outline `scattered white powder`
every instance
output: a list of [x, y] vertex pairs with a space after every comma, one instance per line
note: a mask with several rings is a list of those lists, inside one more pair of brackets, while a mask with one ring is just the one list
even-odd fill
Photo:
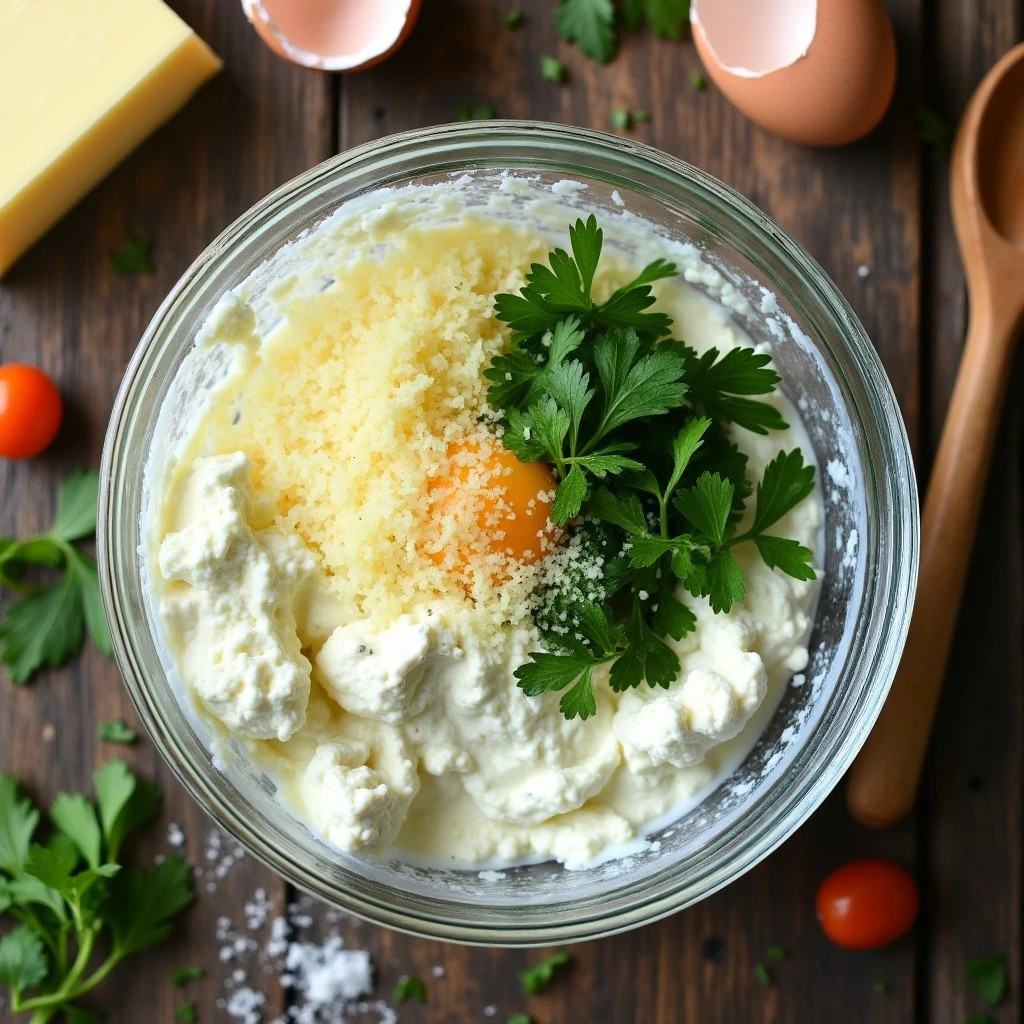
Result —
[[273, 905], [269, 899], [265, 889], [260, 888], [256, 890], [251, 901], [246, 903], [244, 909], [247, 927], [250, 931], [260, 929], [266, 922]]
[[842, 564], [844, 568], [853, 569], [856, 565], [856, 554], [859, 538], [857, 529], [852, 529], [847, 539], [846, 548], [843, 557]]
[[281, 978], [282, 986], [295, 989], [303, 1003], [291, 1009], [299, 1011], [290, 1015], [295, 1024], [317, 1024], [325, 1012], [334, 1009], [340, 1003], [349, 1003], [370, 993], [373, 987], [373, 970], [368, 951], [362, 950], [346, 950], [340, 936], [334, 934], [321, 945], [296, 941], [290, 945], [285, 960], [285, 972]]
[[806, 676], [802, 673], [796, 673], [791, 680], [791, 686], [798, 688], [802, 687], [806, 681]]
[[849, 481], [849, 474], [846, 465], [838, 460], [829, 460], [826, 466], [827, 473], [831, 481], [838, 487], [846, 487]]
[[[289, 990], [291, 1004], [284, 1015], [266, 1024], [343, 1024], [352, 1018], [368, 1024], [375, 1017], [378, 1024], [397, 1024], [397, 1014], [382, 1000], [370, 1000], [374, 983], [374, 968], [368, 951], [347, 949], [339, 933], [335, 930], [322, 941], [306, 941], [297, 934], [313, 925], [312, 901], [305, 897], [286, 906], [281, 916], [272, 916], [274, 904], [265, 889], [258, 888], [244, 906], [244, 928], [240, 928], [225, 915], [216, 920], [219, 961], [232, 966], [222, 981], [223, 996], [216, 1004], [229, 1018], [247, 1024], [265, 1024], [266, 994], [259, 989], [276, 977], [281, 988]], [[218, 864], [224, 860], [223, 841], [218, 838], [208, 844], [209, 860]], [[336, 925], [344, 918], [338, 912], [329, 912], [321, 919]], [[253, 974], [268, 976], [258, 987], [249, 978]], [[265, 936], [261, 944], [258, 933]]]
[[205, 890], [210, 893], [216, 892], [220, 881], [224, 880], [230, 872], [245, 856], [244, 848], [232, 841], [229, 850], [227, 847], [228, 841], [224, 835], [215, 829], [208, 836], [204, 847], [203, 856], [207, 866], [197, 866], [194, 870], [195, 878], [206, 878]]
[[571, 195], [582, 192], [588, 189], [588, 185], [582, 182], [570, 179], [566, 179], [553, 183], [550, 187], [552, 192], [558, 195]]
[[167, 833], [167, 841], [172, 847], [179, 848], [184, 847], [186, 840], [185, 833], [177, 823], [169, 823]]
[[626, 204], [618, 190], [613, 190], [610, 197], [614, 205], [620, 208], [624, 208]]
[[479, 871], [477, 877], [486, 882], [495, 882], [503, 880], [507, 878], [507, 873], [491, 869]]
[[251, 988], [240, 988], [231, 994], [229, 998], [223, 1002], [223, 1008], [230, 1017], [240, 1021], [244, 1024], [260, 1024], [262, 1017], [262, 1009], [266, 1001], [265, 996], [260, 992]]

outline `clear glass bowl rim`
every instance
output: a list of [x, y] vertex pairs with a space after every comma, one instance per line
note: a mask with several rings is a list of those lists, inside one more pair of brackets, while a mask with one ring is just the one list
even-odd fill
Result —
[[[891, 684], [906, 638], [916, 585], [919, 551], [918, 497], [909, 441], [891, 384], [858, 318], [823, 270], [798, 243], [742, 195], [686, 162], [634, 141], [592, 130], [528, 121], [493, 121], [436, 126], [375, 140], [335, 156], [282, 185], [228, 226], [184, 273], [155, 314], [129, 364], [115, 402], [105, 442], [101, 468], [98, 550], [102, 594], [118, 664], [135, 708], [166, 763], [209, 816], [259, 860], [300, 889], [362, 918], [416, 935], [473, 944], [524, 946], [590, 939], [637, 927], [696, 903], [748, 871], [781, 844], [816, 809], [842, 777], [869, 733]], [[337, 888], [266, 841], [255, 826], [219, 795], [164, 725], [138, 650], [139, 633], [149, 628], [131, 610], [122, 573], [137, 560], [121, 484], [127, 473], [141, 473], [144, 454], [133, 441], [146, 426], [145, 397], [156, 381], [153, 371], [173, 339], [173, 321], [195, 302], [224, 263], [258, 245], [287, 223], [289, 212], [320, 190], [352, 189], [346, 197], [411, 177], [469, 171], [479, 168], [535, 169], [601, 179], [664, 201], [714, 210], [716, 227], [758, 267], [765, 256], [789, 272], [846, 345], [829, 355], [848, 371], [838, 382], [859, 436], [867, 486], [886, 500], [868, 504], [876, 546], [864, 606], [871, 610], [866, 638], [851, 670], [860, 694], [851, 720], [821, 729], [806, 772], [790, 780], [746, 835], [732, 845], [730, 856], [697, 874], [633, 893], [606, 914], [575, 915], [571, 907], [553, 915], [545, 908], [543, 921], [533, 921], [526, 906], [521, 920], [489, 922], [485, 911], [468, 923], [446, 918], [442, 899], [433, 913]]]

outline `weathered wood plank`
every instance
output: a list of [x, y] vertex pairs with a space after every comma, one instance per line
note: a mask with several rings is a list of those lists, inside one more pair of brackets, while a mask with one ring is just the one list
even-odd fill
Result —
[[[1024, 754], [1024, 653], [1022, 647], [1024, 560], [1021, 549], [1021, 413], [1018, 395], [1022, 376], [1018, 365], [994, 461], [936, 727], [923, 791], [929, 828], [927, 865], [932, 896], [928, 909], [929, 1019], [937, 1024], [956, 1024], [984, 1006], [965, 978], [965, 965], [973, 958], [999, 952], [1008, 954], [1011, 987], [999, 1019], [1018, 1020], [1022, 1016], [1021, 860]], [[928, 42], [933, 57], [925, 82], [929, 103], [954, 122], [987, 69], [1024, 34], [1024, 7], [1016, 0], [947, 0], [938, 6]], [[931, 451], [936, 447], [959, 363], [968, 312], [966, 292], [949, 211], [948, 167], [932, 166], [927, 181], [931, 231], [926, 293], [929, 364], [927, 437]]]
[[[56, 483], [68, 469], [97, 463], [115, 389], [148, 319], [178, 276], [217, 232], [268, 191], [329, 154], [333, 136], [333, 82], [327, 78], [303, 73], [270, 55], [249, 29], [236, 2], [212, 4], [197, 0], [171, 2], [225, 60], [226, 69], [175, 118], [149, 140], [28, 253], [0, 285], [0, 361], [27, 361], [41, 366], [58, 380], [68, 405], [67, 420], [55, 451], [38, 461], [15, 465], [0, 460], [0, 533], [21, 535], [48, 526]], [[169, 823], [178, 823], [188, 839], [183, 850], [207, 872], [197, 882], [198, 902], [174, 940], [117, 973], [95, 1000], [112, 1024], [137, 1024], [142, 1019], [171, 1022], [175, 1007], [189, 997], [199, 1000], [205, 1021], [214, 1020], [214, 1004], [222, 995], [216, 920], [223, 914], [241, 923], [243, 905], [261, 885], [282, 903], [286, 888], [255, 862], [243, 859], [220, 880], [213, 875], [217, 862], [203, 858], [212, 825], [174, 780], [146, 740], [129, 750], [98, 744], [94, 733], [99, 720], [134, 717], [114, 665], [91, 651], [65, 669], [41, 674], [33, 685], [18, 690], [0, 681], [0, 769], [18, 774], [38, 800], [48, 803], [58, 791], [88, 789], [91, 770], [113, 756], [123, 755], [137, 771], [159, 781], [166, 795], [164, 810], [138, 854], [143, 861], [173, 850], [166, 838]], [[110, 270], [109, 256], [129, 233], [153, 237], [156, 272], [152, 277], [119, 276]], [[184, 963], [199, 963], [212, 970], [208, 980], [182, 995], [171, 990], [170, 971]], [[268, 992], [268, 1018], [284, 1003], [280, 992]]]

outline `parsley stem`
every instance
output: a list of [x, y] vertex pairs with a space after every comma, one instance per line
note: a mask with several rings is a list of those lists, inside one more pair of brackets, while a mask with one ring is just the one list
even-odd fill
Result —
[[[78, 953], [72, 966], [59, 988], [51, 993], [34, 997], [23, 1002], [17, 1007], [12, 1007], [18, 1012], [50, 1010], [52, 1016], [52, 1011], [82, 994], [99, 982], [94, 980], [100, 972], [96, 972], [85, 985], [79, 985], [79, 980], [87, 968], [92, 955], [97, 933], [96, 928], [91, 928], [83, 933], [79, 933], [79, 944]], [[107, 962], [117, 956], [113, 952]]]

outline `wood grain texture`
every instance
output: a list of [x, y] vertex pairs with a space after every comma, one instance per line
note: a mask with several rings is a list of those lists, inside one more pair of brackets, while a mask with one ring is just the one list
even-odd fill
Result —
[[[227, 71], [47, 236], [0, 285], [0, 358], [34, 361], [55, 374], [74, 403], [56, 455], [27, 466], [0, 466], [0, 533], [46, 526], [51, 492], [62, 471], [97, 457], [113, 393], [136, 339], [169, 285], [216, 232], [262, 194], [330, 153], [336, 137], [344, 148], [397, 131], [453, 119], [460, 104], [491, 104], [500, 116], [531, 117], [608, 129], [612, 107], [649, 110], [653, 119], [633, 136], [694, 162], [751, 197], [810, 250], [849, 298], [879, 350], [897, 390], [918, 459], [926, 459], [962, 338], [962, 282], [944, 215], [940, 176], [922, 164], [912, 122], [922, 92], [949, 114], [1021, 25], [1019, 0], [889, 0], [901, 51], [897, 100], [879, 133], [842, 151], [813, 151], [792, 146], [753, 128], [713, 91], [691, 92], [688, 74], [699, 66], [691, 46], [629, 35], [616, 61], [602, 69], [556, 38], [548, 0], [425, 0], [421, 21], [401, 53], [372, 71], [337, 80], [293, 69], [271, 57], [242, 21], [235, 0], [171, 0], [227, 61]], [[1014, 526], [1015, 484], [991, 496], [982, 528], [1004, 572], [975, 574], [966, 603], [978, 607], [953, 658], [967, 684], [949, 684], [924, 819], [887, 834], [868, 833], [850, 821], [838, 797], [831, 798], [781, 850], [729, 888], [684, 913], [626, 935], [576, 947], [566, 979], [538, 997], [523, 996], [515, 973], [546, 951], [491, 952], [420, 941], [299, 903], [292, 915], [296, 938], [315, 938], [339, 930], [352, 947], [371, 950], [378, 972], [378, 996], [387, 1000], [401, 974], [417, 974], [428, 987], [427, 1005], [400, 1007], [402, 1024], [463, 1024], [528, 1011], [538, 1024], [818, 1024], [961, 1023], [971, 1003], [961, 973], [966, 957], [1002, 948], [1011, 952], [1017, 983], [1020, 957], [1021, 660], [1006, 631], [1020, 633], [1019, 551], [1004, 544]], [[97, 997], [113, 1024], [172, 1024], [174, 1005], [197, 998], [204, 1023], [232, 1021], [221, 1005], [235, 963], [219, 964], [216, 919], [223, 915], [262, 945], [267, 927], [248, 933], [243, 906], [263, 887], [276, 915], [296, 896], [253, 863], [243, 860], [211, 894], [199, 879], [199, 904], [174, 942], [142, 959]], [[117, 751], [96, 749], [94, 722], [131, 713], [113, 667], [91, 653], [69, 669], [41, 677], [32, 690], [0, 689], [0, 769], [15, 769], [43, 799], [62, 788], [81, 788], [91, 768]], [[890, 949], [854, 956], [829, 945], [814, 921], [814, 888], [831, 867], [867, 854], [918, 864], [930, 899], [926, 926]], [[178, 821], [200, 866], [210, 827], [143, 742], [127, 756], [167, 787], [168, 806], [142, 856], [167, 851], [166, 825]], [[155, 237], [158, 274], [153, 278], [119, 278], [107, 270], [107, 254], [131, 231]], [[241, 965], [268, 996], [267, 1021], [288, 1002], [270, 965], [249, 950]], [[211, 971], [204, 984], [179, 996], [167, 984], [170, 968], [199, 961]], [[777, 984], [764, 988], [752, 974], [771, 944], [787, 947], [791, 957], [771, 967]], [[537, 62], [542, 53], [560, 56], [570, 71], [565, 86], [543, 80]], [[522, 29], [502, 29], [501, 14], [514, 5], [528, 14]], [[1020, 1020], [1019, 1002], [1009, 1002], [999, 1021]], [[878, 979], [892, 986], [887, 996], [872, 991]], [[1009, 483], [1009, 449], [998, 455]], [[57, 731], [50, 744], [41, 739], [46, 723]]]
[[[973, 957], [1005, 952], [1010, 966], [1010, 989], [998, 1019], [1019, 1021], [1024, 1013], [1021, 991], [1021, 817], [1024, 806], [1024, 706], [1021, 683], [1024, 676], [1021, 547], [1021, 408], [1018, 398], [1023, 375], [1018, 362], [1000, 435], [939, 710], [923, 792], [928, 836], [924, 865], [930, 884], [923, 954], [931, 965], [924, 1003], [934, 1024], [957, 1024], [982, 1006], [965, 981], [964, 968]], [[924, 324], [928, 343], [928, 416], [923, 425], [930, 451], [937, 444], [967, 328], [967, 298], [950, 216], [947, 167], [926, 167], [925, 185], [931, 234], [924, 282], [928, 316]], [[943, 4], [929, 30], [928, 45], [937, 58], [929, 65], [924, 84], [929, 103], [955, 122], [979, 81], [1000, 56], [1024, 36], [1024, 4], [996, 0]]]
[[[106, 422], [123, 370], [149, 318], [178, 276], [221, 229], [269, 190], [330, 154], [333, 144], [333, 85], [328, 78], [306, 75], [277, 60], [253, 38], [235, 3], [171, 2], [225, 60], [225, 70], [72, 211], [15, 266], [0, 287], [0, 362], [25, 361], [39, 365], [57, 379], [69, 407], [57, 447], [41, 460], [16, 465], [0, 460], [0, 534], [23, 535], [49, 525], [56, 484], [66, 470], [98, 463]], [[138, 852], [141, 863], [173, 851], [166, 838], [169, 823], [179, 824], [188, 839], [183, 851], [207, 872], [197, 883], [198, 902], [174, 940], [120, 970], [94, 997], [112, 1024], [137, 1024], [143, 1019], [172, 1022], [175, 1006], [191, 997], [211, 1012], [222, 994], [220, 971], [185, 993], [175, 993], [168, 977], [183, 962], [218, 966], [217, 918], [238, 917], [256, 887], [264, 886], [282, 903], [286, 887], [251, 860], [241, 860], [220, 880], [203, 854], [213, 825], [176, 783], [147, 741], [129, 749], [97, 743], [96, 722], [119, 717], [135, 720], [115, 666], [92, 651], [63, 670], [41, 673], [31, 686], [17, 689], [0, 682], [0, 769], [18, 774], [38, 801], [47, 804], [59, 791], [89, 789], [92, 769], [114, 756], [124, 756], [138, 772], [158, 781], [165, 793], [164, 811]], [[110, 270], [110, 255], [129, 234], [153, 238], [154, 276], [119, 276]], [[283, 994], [270, 991], [269, 1011], [283, 1006]], [[248, 968], [253, 957], [247, 952], [240, 960]]]

